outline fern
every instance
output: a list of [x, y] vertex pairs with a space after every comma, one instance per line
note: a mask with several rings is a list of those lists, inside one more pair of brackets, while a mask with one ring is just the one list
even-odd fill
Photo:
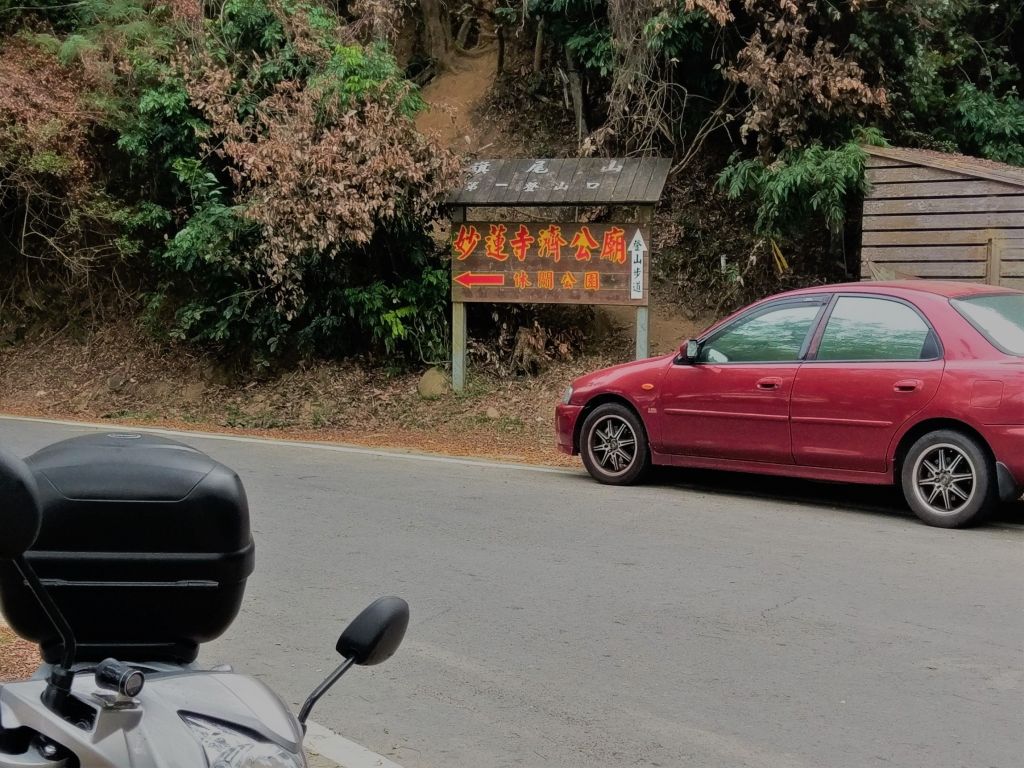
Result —
[[[827, 149], [818, 143], [802, 148], [783, 151], [775, 162], [767, 165], [760, 159], [732, 159], [719, 178], [718, 187], [733, 199], [749, 196], [754, 199], [758, 210], [756, 228], [759, 233], [776, 237], [787, 231], [795, 231], [821, 221], [832, 233], [842, 232], [849, 201], [865, 191], [864, 171], [866, 156], [858, 141], [852, 140], [836, 148]], [[880, 141], [882, 136], [876, 131], [861, 133], [858, 138]]]
[[83, 54], [99, 50], [99, 46], [91, 39], [81, 34], [72, 34], [65, 39], [59, 48], [58, 57], [62, 64], [66, 65], [81, 58]]

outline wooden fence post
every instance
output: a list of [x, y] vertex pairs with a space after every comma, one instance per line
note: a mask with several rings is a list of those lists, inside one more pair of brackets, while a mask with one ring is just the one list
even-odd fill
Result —
[[1001, 285], [1002, 273], [1002, 243], [998, 232], [989, 230], [987, 244], [988, 256], [986, 272], [986, 283], [993, 285]]

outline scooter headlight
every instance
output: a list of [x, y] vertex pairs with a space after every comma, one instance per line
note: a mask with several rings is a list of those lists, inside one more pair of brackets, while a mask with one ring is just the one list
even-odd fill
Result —
[[193, 716], [181, 716], [204, 749], [209, 768], [308, 768], [304, 753], [295, 754], [271, 742], [259, 740], [247, 733], [233, 729], [216, 722]]

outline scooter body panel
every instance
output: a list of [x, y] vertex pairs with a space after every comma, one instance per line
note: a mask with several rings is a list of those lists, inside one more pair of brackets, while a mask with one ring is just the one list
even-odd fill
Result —
[[[75, 754], [82, 768], [190, 768], [207, 764], [203, 748], [182, 717], [187, 714], [210, 720], [274, 743], [294, 754], [300, 754], [303, 735], [301, 726], [277, 695], [260, 681], [231, 672], [205, 671], [161, 665], [161, 672], [148, 671], [145, 689], [133, 700], [114, 704], [109, 694], [96, 686], [90, 674], [78, 674], [72, 691], [78, 699], [96, 710], [95, 722], [87, 729], [58, 717], [41, 701], [46, 682], [39, 678], [0, 687], [0, 721], [5, 729], [28, 728]], [[62, 764], [47, 760], [35, 749], [11, 756], [0, 750], [0, 768], [51, 768]]]

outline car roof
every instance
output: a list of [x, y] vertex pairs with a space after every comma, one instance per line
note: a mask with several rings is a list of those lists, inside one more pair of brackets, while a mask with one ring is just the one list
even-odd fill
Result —
[[788, 296], [811, 295], [818, 293], [848, 292], [878, 293], [882, 294], [925, 293], [950, 298], [954, 298], [1001, 293], [1013, 294], [1022, 292], [1010, 288], [980, 283], [919, 279], [908, 280], [849, 282], [816, 286], [792, 291], [781, 295]]

